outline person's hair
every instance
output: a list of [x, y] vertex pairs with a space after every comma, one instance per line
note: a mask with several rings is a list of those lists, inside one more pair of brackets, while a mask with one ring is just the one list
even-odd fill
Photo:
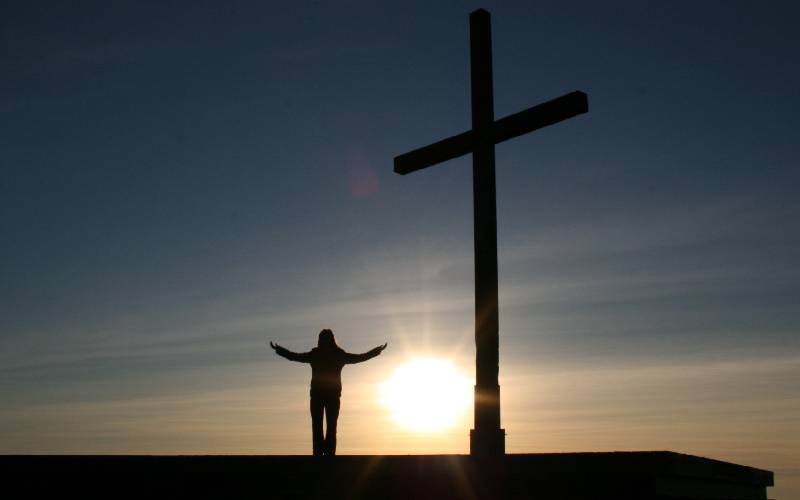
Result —
[[323, 348], [339, 348], [335, 340], [332, 330], [328, 329], [324, 329], [320, 331], [318, 338], [318, 347]]

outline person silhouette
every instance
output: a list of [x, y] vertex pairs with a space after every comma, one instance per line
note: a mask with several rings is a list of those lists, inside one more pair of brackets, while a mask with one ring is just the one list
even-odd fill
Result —
[[[387, 347], [388, 342], [361, 354], [348, 353], [337, 345], [332, 330], [324, 329], [318, 334], [318, 345], [309, 352], [296, 353], [270, 341], [270, 347], [280, 356], [292, 361], [311, 364], [312, 374], [310, 389], [310, 410], [312, 421], [313, 452], [315, 456], [326, 455], [331, 456], [336, 454], [336, 432], [342, 386], [341, 381], [341, 372], [344, 365], [364, 362], [379, 355]], [[324, 413], [328, 431], [323, 436], [323, 412]]]

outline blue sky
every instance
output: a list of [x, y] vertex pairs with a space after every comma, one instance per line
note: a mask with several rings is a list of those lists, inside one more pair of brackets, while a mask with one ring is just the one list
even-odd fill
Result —
[[340, 449], [346, 453], [466, 452], [468, 422], [428, 447], [402, 434], [382, 436], [371, 387], [409, 356], [422, 353], [448, 356], [472, 373], [472, 213], [469, 157], [404, 177], [392, 174], [392, 157], [469, 127], [468, 12], [482, 6], [493, 14], [495, 111], [499, 117], [577, 89], [589, 93], [590, 113], [497, 147], [503, 419], [511, 452], [669, 448], [777, 470], [776, 497], [800, 489], [797, 462], [800, 410], [798, 180], [798, 8], [790, 2], [539, 3], [409, 2], [268, 3], [10, 2], [0, 10], [0, 276], [0, 452], [224, 453], [305, 453], [309, 442], [306, 403], [307, 370], [273, 357], [264, 344], [273, 339], [299, 351], [308, 347], [322, 327], [331, 327], [346, 348], [359, 352], [388, 340], [391, 349], [371, 364], [346, 370]]

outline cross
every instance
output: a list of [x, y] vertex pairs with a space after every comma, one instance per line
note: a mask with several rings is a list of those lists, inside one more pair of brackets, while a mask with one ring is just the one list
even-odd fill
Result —
[[404, 175], [472, 152], [473, 163], [475, 303], [476, 381], [474, 389], [474, 428], [470, 432], [470, 454], [474, 456], [497, 456], [505, 454], [505, 431], [500, 426], [500, 389], [498, 381], [499, 347], [495, 164], [495, 144], [559, 122], [588, 111], [588, 102], [586, 93], [576, 91], [500, 119], [494, 120], [490, 13], [483, 8], [470, 13], [470, 51], [471, 75], [472, 129], [462, 133], [398, 156], [394, 160], [394, 172]]

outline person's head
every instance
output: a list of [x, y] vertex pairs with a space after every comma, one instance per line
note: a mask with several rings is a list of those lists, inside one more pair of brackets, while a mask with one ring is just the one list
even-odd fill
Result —
[[336, 343], [334, 335], [331, 329], [324, 329], [320, 331], [318, 338], [318, 347], [322, 348], [326, 348], [339, 347]]

